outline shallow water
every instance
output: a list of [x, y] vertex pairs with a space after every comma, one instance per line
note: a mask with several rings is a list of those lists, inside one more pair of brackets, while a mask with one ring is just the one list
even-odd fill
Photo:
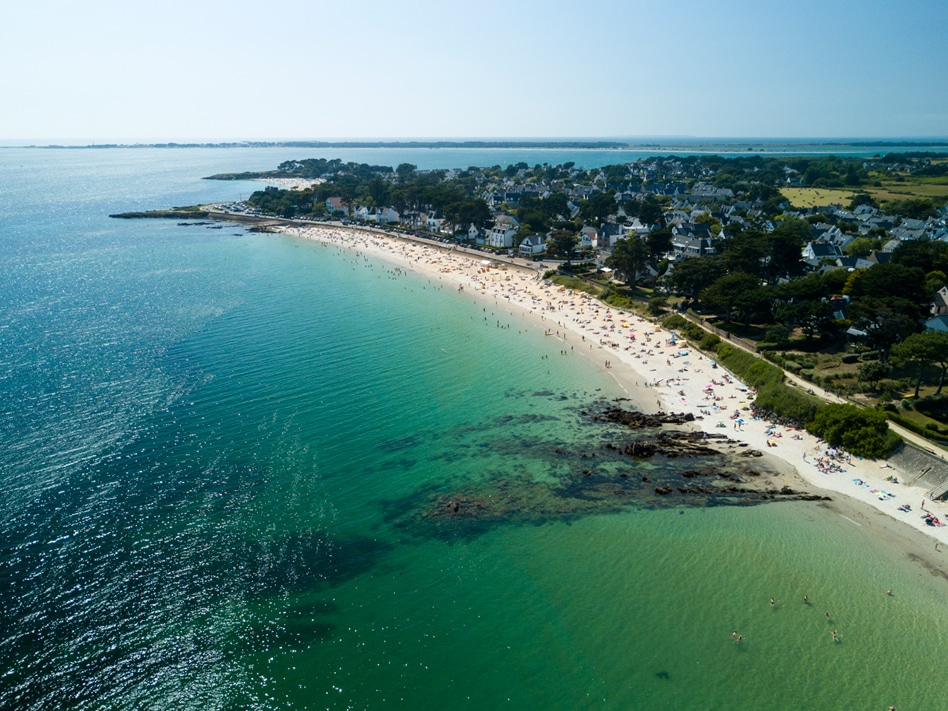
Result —
[[[16, 200], [4, 200], [0, 361], [0, 507], [0, 708], [490, 708], [505, 705], [514, 708], [938, 708], [945, 696], [938, 665], [948, 622], [942, 610], [946, 584], [838, 515], [811, 503], [686, 509], [607, 504], [557, 511], [556, 487], [574, 476], [578, 459], [555, 452], [597, 450], [603, 430], [590, 425], [582, 410], [614, 394], [612, 383], [526, 321], [420, 277], [400, 275], [378, 261], [292, 238], [151, 221], [109, 221], [107, 212], [223, 198], [247, 187], [197, 180], [222, 168], [222, 154], [184, 151], [153, 156], [68, 151], [62, 162], [2, 163], [2, 180]], [[507, 492], [505, 515], [488, 526], [444, 528], [421, 525], [426, 501], [475, 489]], [[654, 475], [679, 463], [629, 462], [629, 471]]]

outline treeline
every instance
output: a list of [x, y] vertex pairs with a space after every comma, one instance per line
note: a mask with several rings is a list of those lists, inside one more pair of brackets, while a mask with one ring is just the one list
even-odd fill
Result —
[[327, 198], [338, 197], [351, 209], [356, 205], [371, 207], [394, 207], [399, 213], [436, 211], [454, 224], [474, 224], [482, 229], [492, 222], [492, 212], [484, 199], [472, 196], [472, 187], [463, 175], [451, 180], [444, 180], [444, 171], [417, 173], [415, 167], [409, 164], [401, 164], [394, 172], [396, 180], [383, 178], [375, 167], [361, 165], [337, 173], [327, 180], [303, 190], [284, 190], [272, 187], [253, 193], [247, 202], [261, 211], [289, 218], [300, 216], [318, 217], [327, 214]]
[[894, 345], [920, 331], [937, 291], [948, 284], [948, 243], [924, 241], [903, 242], [892, 254], [889, 262], [851, 271], [840, 269], [805, 274], [800, 255], [810, 229], [806, 221], [788, 218], [772, 234], [750, 230], [731, 235], [721, 253], [677, 262], [663, 280], [671, 289], [689, 299], [687, 306], [714, 313], [726, 322], [755, 323], [767, 330], [762, 343], [779, 344], [798, 328], [809, 339], [818, 338], [828, 343], [840, 339], [851, 326], [864, 334], [865, 342], [886, 362]]

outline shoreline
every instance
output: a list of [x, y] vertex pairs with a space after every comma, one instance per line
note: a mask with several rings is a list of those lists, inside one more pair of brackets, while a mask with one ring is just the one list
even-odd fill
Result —
[[[533, 319], [536, 326], [612, 377], [640, 412], [692, 412], [697, 419], [687, 425], [697, 431], [724, 434], [765, 454], [769, 460], [776, 460], [783, 474], [812, 493], [837, 496], [821, 504], [856, 525], [869, 527], [934, 574], [948, 580], [948, 561], [943, 552], [948, 545], [948, 527], [927, 526], [920, 506], [927, 490], [903, 484], [911, 476], [885, 462], [829, 457], [826, 445], [807, 432], [773, 426], [740, 409], [743, 424], [731, 418], [736, 409], [750, 403], [754, 394], [730, 373], [659, 325], [602, 303], [587, 294], [544, 283], [535, 269], [507, 263], [500, 268], [492, 260], [368, 229], [328, 226], [283, 226], [275, 227], [279, 233], [360, 251], [425, 276], [432, 277], [499, 306], [509, 307]], [[944, 521], [948, 518], [948, 503], [926, 501], [924, 509]], [[907, 513], [898, 510], [903, 504], [912, 507]], [[895, 476], [899, 484], [886, 479]]]

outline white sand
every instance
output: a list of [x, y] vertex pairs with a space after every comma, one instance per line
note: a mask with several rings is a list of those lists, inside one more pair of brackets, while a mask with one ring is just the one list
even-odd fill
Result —
[[303, 190], [326, 181], [321, 178], [312, 179], [298, 178], [256, 178], [252, 180], [259, 182], [263, 182], [269, 185], [288, 190]]
[[[534, 315], [540, 328], [571, 347], [571, 353], [585, 357], [608, 372], [642, 411], [689, 412], [703, 418], [692, 423], [696, 429], [724, 435], [788, 462], [810, 486], [838, 493], [871, 507], [830, 506], [855, 525], [877, 527], [899, 536], [898, 527], [872, 514], [876, 511], [912, 527], [934, 540], [936, 552], [948, 541], [948, 527], [931, 527], [924, 522], [922, 504], [926, 489], [888, 480], [891, 476], [902, 482], [911, 479], [913, 473], [898, 471], [885, 462], [828, 457], [826, 445], [806, 432], [777, 427], [755, 419], [744, 409], [754, 395], [722, 367], [713, 368], [711, 360], [679, 341], [671, 345], [672, 334], [639, 317], [605, 305], [586, 294], [543, 284], [536, 271], [512, 265], [502, 269], [485, 266], [485, 258], [366, 230], [308, 227], [283, 228], [283, 232], [372, 254], [397, 265], [425, 274], [496, 304]], [[924, 509], [948, 522], [948, 503], [925, 501]], [[737, 410], [745, 420], [742, 426], [730, 418]], [[941, 566], [941, 557], [925, 556]], [[910, 512], [898, 511], [903, 504], [912, 507]], [[880, 499], [881, 491], [892, 495]]]

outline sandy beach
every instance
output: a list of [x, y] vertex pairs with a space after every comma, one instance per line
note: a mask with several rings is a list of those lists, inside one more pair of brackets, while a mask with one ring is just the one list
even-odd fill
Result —
[[255, 178], [254, 181], [264, 183], [268, 185], [288, 190], [303, 190], [326, 181], [321, 178], [310, 179], [304, 178], [272, 178]]
[[642, 412], [694, 413], [694, 429], [725, 435], [789, 464], [805, 489], [832, 497], [826, 505], [854, 525], [871, 528], [926, 566], [934, 574], [948, 577], [948, 564], [941, 553], [948, 544], [948, 527], [928, 526], [923, 517], [928, 511], [942, 521], [948, 520], [948, 503], [925, 501], [926, 489], [902, 484], [911, 478], [911, 472], [900, 471], [886, 462], [862, 460], [834, 450], [808, 433], [754, 419], [746, 408], [754, 394], [732, 375], [675, 335], [636, 315], [606, 306], [587, 294], [544, 283], [537, 271], [507, 264], [500, 268], [488, 259], [367, 230], [323, 226], [281, 227], [282, 232], [376, 256], [390, 263], [430, 277], [526, 319], [549, 336], [560, 340], [571, 355], [587, 358], [592, 366], [605, 370]]

